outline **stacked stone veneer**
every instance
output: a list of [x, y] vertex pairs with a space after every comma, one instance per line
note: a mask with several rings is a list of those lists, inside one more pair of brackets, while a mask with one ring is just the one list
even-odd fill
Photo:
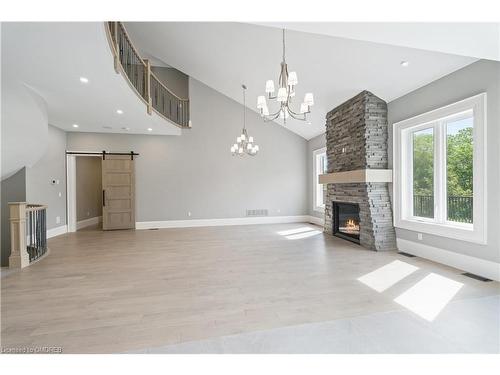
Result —
[[[387, 145], [388, 131], [386, 102], [367, 91], [364, 91], [329, 112], [326, 117], [326, 133], [328, 168], [328, 173], [367, 169], [387, 169]], [[396, 249], [396, 239], [393, 224], [392, 211], [388, 187], [388, 183], [338, 183], [328, 185], [325, 206], [325, 232], [332, 234], [333, 219], [332, 202], [336, 201], [360, 204], [360, 244], [368, 249], [379, 250], [391, 250]]]

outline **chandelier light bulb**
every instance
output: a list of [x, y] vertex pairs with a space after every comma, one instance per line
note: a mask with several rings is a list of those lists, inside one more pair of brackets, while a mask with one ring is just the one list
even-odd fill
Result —
[[259, 150], [259, 146], [257, 145], [255, 145], [253, 149], [256, 151], [254, 152], [258, 152]]
[[257, 104], [257, 108], [260, 109], [261, 109], [267, 106], [266, 101], [266, 100], [265, 96], [258, 96]]
[[254, 141], [253, 136], [249, 136], [248, 142], [251, 143], [255, 142]]
[[290, 72], [288, 78], [288, 85], [293, 86], [298, 84], [297, 73], [295, 72]]
[[241, 134], [240, 139], [244, 141], [246, 140], [246, 138], [245, 134]]
[[311, 93], [306, 93], [304, 99], [304, 104], [305, 102], [308, 106], [312, 106], [314, 105], [314, 101], [313, 94]]
[[282, 87], [278, 89], [277, 101], [280, 102], [286, 102], [288, 97], [286, 88]]
[[238, 144], [241, 143], [241, 137], [237, 137], [237, 142]]
[[262, 111], [262, 115], [267, 116], [269, 115], [269, 110], [267, 106], [263, 108]]
[[272, 80], [268, 80], [267, 82], [266, 80], [266, 87], [265, 92], [270, 94], [274, 93], [275, 89], [274, 86], [274, 82]]

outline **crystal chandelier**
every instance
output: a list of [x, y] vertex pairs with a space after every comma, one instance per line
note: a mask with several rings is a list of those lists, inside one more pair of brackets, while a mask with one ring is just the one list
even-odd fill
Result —
[[243, 127], [242, 134], [236, 139], [237, 141], [231, 148], [231, 152], [233, 156], [237, 155], [242, 156], [246, 154], [251, 156], [255, 156], [259, 150], [259, 146], [254, 144], [254, 140], [253, 137], [248, 135], [246, 128], [246, 91], [247, 87], [242, 83], [243, 95]]
[[286, 125], [286, 121], [289, 117], [306, 122], [307, 116], [310, 112], [310, 107], [314, 105], [313, 93], [305, 93], [304, 102], [300, 105], [300, 109], [297, 113], [291, 108], [292, 98], [296, 95], [295, 86], [298, 84], [297, 73], [293, 71], [288, 74], [288, 70], [285, 58], [285, 29], [283, 29], [283, 55], [281, 65], [281, 70], [278, 81], [279, 87], [277, 94], [275, 96], [275, 88], [273, 80], [266, 80], [265, 91], [269, 100], [277, 99], [280, 107], [276, 112], [270, 114], [265, 95], [258, 96], [257, 103], [257, 107], [260, 111], [260, 113], [266, 122], [273, 121], [279, 117]]

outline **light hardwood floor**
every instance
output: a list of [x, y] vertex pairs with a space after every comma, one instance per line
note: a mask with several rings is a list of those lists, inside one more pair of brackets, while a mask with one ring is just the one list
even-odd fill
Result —
[[[260, 330], [365, 315], [376, 312], [405, 310], [393, 300], [431, 272], [465, 284], [453, 299], [457, 300], [499, 294], [499, 282], [485, 283], [462, 276], [461, 271], [417, 258], [408, 258], [393, 252], [372, 252], [345, 241], [322, 233], [321, 229], [310, 224], [276, 224], [266, 225], [103, 232], [93, 228], [49, 239], [50, 256], [20, 272], [9, 273], [2, 278], [1, 295], [1, 347], [40, 346], [61, 346], [64, 353], [107, 353], [129, 351]], [[381, 293], [359, 282], [358, 278], [396, 260], [415, 265], [419, 269]], [[283, 232], [305, 227], [311, 228], [288, 236]], [[312, 234], [311, 229], [319, 231], [310, 237], [300, 238], [307, 231]]]

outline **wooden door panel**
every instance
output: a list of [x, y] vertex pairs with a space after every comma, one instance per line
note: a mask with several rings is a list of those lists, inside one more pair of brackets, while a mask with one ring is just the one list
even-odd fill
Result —
[[131, 184], [131, 174], [130, 172], [124, 173], [113, 172], [109, 172], [106, 176], [106, 182], [107, 184], [112, 186], [114, 185], [119, 186], [123, 185], [124, 186], [130, 186]]
[[103, 193], [104, 197], [103, 204], [103, 230], [109, 230], [135, 228], [135, 189], [134, 162], [129, 156], [121, 155], [106, 155], [106, 158], [102, 162], [102, 173]]
[[107, 192], [109, 197], [118, 198], [123, 198], [130, 197], [132, 193], [132, 189], [130, 185], [128, 186], [110, 186], [108, 183], [108, 187], [106, 191]]
[[110, 209], [123, 210], [127, 210], [131, 209], [130, 205], [131, 203], [129, 199], [111, 199], [107, 202], [109, 210]]

